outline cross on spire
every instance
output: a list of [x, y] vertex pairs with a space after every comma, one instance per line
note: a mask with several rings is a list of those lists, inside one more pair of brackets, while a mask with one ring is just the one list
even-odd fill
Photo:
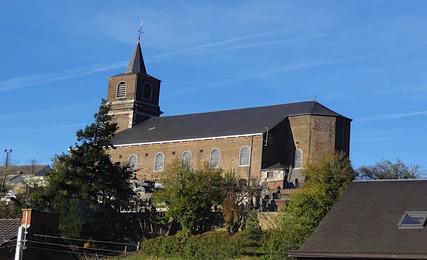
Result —
[[143, 21], [141, 21], [139, 30], [136, 31], [139, 33], [138, 38], [138, 44], [140, 42], [140, 38], [142, 33], [144, 32], [142, 30], [143, 26]]

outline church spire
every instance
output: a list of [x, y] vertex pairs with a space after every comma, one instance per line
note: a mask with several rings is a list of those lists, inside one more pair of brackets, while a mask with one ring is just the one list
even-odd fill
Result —
[[126, 73], [139, 73], [146, 74], [146, 70], [144, 62], [140, 45], [140, 43], [138, 42], [135, 49], [131, 59], [125, 72]]
[[140, 42], [140, 37], [142, 33], [142, 31], [143, 23], [141, 22], [139, 30], [137, 32], [139, 33], [138, 38], [137, 44], [131, 59], [125, 72], [126, 73], [139, 73], [146, 74], [146, 71], [144, 62], [141, 49]]

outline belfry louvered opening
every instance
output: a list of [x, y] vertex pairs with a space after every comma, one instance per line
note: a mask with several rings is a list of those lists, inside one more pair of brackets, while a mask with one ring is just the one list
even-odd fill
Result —
[[117, 88], [116, 98], [124, 98], [126, 95], [126, 87], [127, 87], [125, 82], [120, 82], [117, 87]]

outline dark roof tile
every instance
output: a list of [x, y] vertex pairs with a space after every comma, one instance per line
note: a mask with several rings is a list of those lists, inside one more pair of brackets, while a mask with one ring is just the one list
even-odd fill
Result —
[[118, 133], [113, 140], [114, 145], [120, 145], [181, 140], [204, 138], [210, 138], [235, 135], [246, 135], [251, 134], [264, 133], [267, 129], [271, 129], [287, 117], [302, 115], [318, 115], [342, 117], [343, 116], [314, 101], [301, 102], [269, 106], [200, 113], [160, 117], [154, 117], [146, 120], [132, 128], [130, 128]]
[[0, 219], [0, 245], [1, 245], [16, 237], [18, 232], [18, 228], [21, 224], [21, 219], [17, 218], [15, 219], [11, 219], [8, 218], [4, 219]]
[[405, 211], [427, 211], [427, 180], [389, 180], [385, 181], [356, 181], [352, 183], [313, 233], [293, 256], [312, 255], [332, 255], [339, 256], [352, 255], [356, 256], [393, 255], [397, 258], [405, 258], [409, 255], [427, 255], [427, 228], [419, 229], [398, 229], [398, 224]]

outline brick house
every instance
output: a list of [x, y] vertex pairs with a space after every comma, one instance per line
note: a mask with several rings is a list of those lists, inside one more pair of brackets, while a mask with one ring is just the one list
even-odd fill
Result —
[[296, 188], [302, 180], [301, 169], [318, 160], [325, 154], [341, 151], [349, 154], [350, 130], [351, 120], [314, 101], [310, 101], [259, 107], [171, 116], [163, 116], [159, 106], [160, 80], [147, 74], [139, 41], [124, 73], [110, 77], [108, 87], [107, 102], [113, 106], [110, 112], [120, 128], [113, 141], [116, 149], [110, 151], [112, 160], [128, 163], [135, 172], [138, 179], [143, 180], [157, 181], [171, 162], [178, 160], [190, 168], [197, 169], [207, 163], [212, 167], [219, 167], [226, 171], [234, 171], [239, 178], [267, 183], [270, 188]]

